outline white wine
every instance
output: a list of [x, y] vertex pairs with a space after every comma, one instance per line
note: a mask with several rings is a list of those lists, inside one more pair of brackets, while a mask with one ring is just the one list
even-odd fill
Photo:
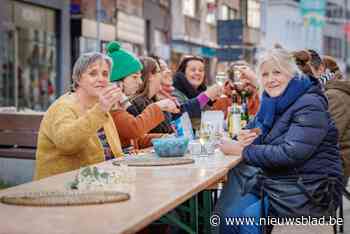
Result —
[[209, 134], [210, 133], [204, 132], [201, 131], [199, 136], [200, 138], [200, 143], [203, 145], [205, 145], [209, 140], [210, 137]]

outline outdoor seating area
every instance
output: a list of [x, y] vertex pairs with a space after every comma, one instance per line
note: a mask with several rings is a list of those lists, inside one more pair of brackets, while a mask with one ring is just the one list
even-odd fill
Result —
[[35, 160], [35, 155], [37, 143], [37, 138], [41, 121], [43, 117], [43, 114], [31, 114], [5, 113], [0, 113], [0, 158], [11, 158], [22, 159]]
[[[174, 225], [190, 233], [210, 233], [209, 217], [213, 206], [209, 205], [203, 207], [204, 198], [211, 202], [211, 194], [205, 190], [223, 179], [230, 169], [239, 163], [241, 158], [237, 156], [227, 157], [218, 152], [208, 157], [202, 157], [186, 155], [186, 157], [193, 158], [195, 162], [193, 164], [170, 166], [136, 167], [128, 166], [128, 173], [134, 176], [129, 183], [114, 184], [113, 190], [130, 193], [130, 199], [122, 202], [97, 205], [52, 207], [28, 207], [0, 204], [0, 217], [2, 230], [8, 230], [14, 233], [28, 232], [37, 234], [44, 233], [68, 233], [72, 231], [76, 233], [96, 233], [102, 230], [106, 233], [135, 233], [156, 221]], [[14, 187], [0, 192], [0, 196], [44, 190], [65, 190], [68, 182], [73, 180], [77, 172], [73, 171], [38, 181]], [[107, 171], [119, 170], [118, 166], [114, 166], [110, 160], [96, 166]], [[178, 207], [190, 220], [182, 220], [171, 212]], [[25, 217], [37, 217], [29, 220]], [[61, 228], [52, 229], [53, 225]], [[9, 217], [16, 217], [16, 219], [9, 219]], [[19, 221], [22, 225], [17, 225]], [[92, 214], [94, 218], [90, 219]]]
[[[85, 1], [6, 0], [0, 12], [0, 41], [0, 234], [270, 234], [313, 234], [350, 233], [350, 193], [348, 188], [350, 173], [350, 84], [344, 64], [332, 53], [325, 54], [311, 43], [298, 45], [274, 43], [267, 48], [263, 42], [253, 42], [249, 40], [260, 26], [260, 11], [273, 4], [283, 8], [282, 15], [293, 7], [300, 6], [303, 17], [308, 14], [330, 17], [325, 11], [327, 1], [269, 1], [189, 0]], [[299, 25], [310, 23], [314, 27], [323, 27], [323, 22], [302, 20], [286, 22], [296, 34]], [[334, 40], [315, 34], [325, 46]], [[227, 19], [217, 20], [216, 7]], [[176, 17], [176, 28], [170, 29], [171, 17]], [[230, 9], [233, 5], [243, 9], [240, 13]], [[185, 38], [171, 38], [176, 34]], [[284, 37], [293, 37], [281, 31]], [[104, 8], [109, 10], [100, 15]]]

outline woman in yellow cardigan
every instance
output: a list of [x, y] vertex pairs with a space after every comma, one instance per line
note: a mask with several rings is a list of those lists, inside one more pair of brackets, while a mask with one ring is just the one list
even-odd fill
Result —
[[82, 54], [75, 64], [73, 70], [73, 91], [63, 95], [50, 106], [43, 119], [39, 130], [38, 143], [36, 155], [36, 168], [34, 180], [77, 169], [81, 167], [101, 162], [105, 160], [123, 155], [117, 130], [111, 117], [109, 111], [120, 102], [122, 97], [120, 89], [116, 86], [110, 85], [109, 78], [112, 62], [108, 57], [100, 53], [93, 53]]

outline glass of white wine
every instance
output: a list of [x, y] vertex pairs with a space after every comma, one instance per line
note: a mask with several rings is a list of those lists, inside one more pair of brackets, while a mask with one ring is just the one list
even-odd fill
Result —
[[[224, 74], [220, 74], [222, 73], [218, 74], [217, 74], [216, 78], [216, 82], [219, 86], [224, 87], [225, 83], [227, 80], [228, 79], [226, 75]], [[221, 97], [225, 97], [224, 93], [223, 95], [222, 93]]]
[[221, 86], [223, 86], [226, 80], [227, 80], [226, 76], [221, 75], [219, 76], [220, 75], [216, 76], [216, 83]]
[[209, 154], [207, 147], [209, 143], [211, 136], [212, 133], [211, 124], [210, 122], [203, 122], [202, 121], [201, 126], [199, 133], [199, 139], [201, 146], [201, 156], [208, 156]]

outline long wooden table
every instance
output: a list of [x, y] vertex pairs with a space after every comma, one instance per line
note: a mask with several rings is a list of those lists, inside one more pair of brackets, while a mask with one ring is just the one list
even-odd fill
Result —
[[[240, 163], [240, 158], [236, 156], [224, 156], [220, 154], [211, 156], [207, 158], [196, 158], [195, 164], [166, 167], [129, 167], [136, 175], [134, 183], [126, 185], [117, 185], [115, 189], [121, 191], [125, 191], [130, 193], [131, 199], [125, 202], [97, 205], [81, 206], [59, 207], [28, 207], [7, 205], [0, 203], [0, 234], [25, 233], [46, 234], [65, 233], [63, 234], [78, 233], [114, 233], [134, 233], [158, 219], [162, 216], [193, 196], [218, 181], [226, 175], [229, 169]], [[26, 184], [7, 189], [0, 192], [0, 196], [7, 194], [29, 191], [40, 190], [53, 190], [64, 189], [67, 182], [72, 180], [76, 172], [70, 172]], [[105, 162], [97, 165], [108, 170], [115, 168], [110, 162]]]

